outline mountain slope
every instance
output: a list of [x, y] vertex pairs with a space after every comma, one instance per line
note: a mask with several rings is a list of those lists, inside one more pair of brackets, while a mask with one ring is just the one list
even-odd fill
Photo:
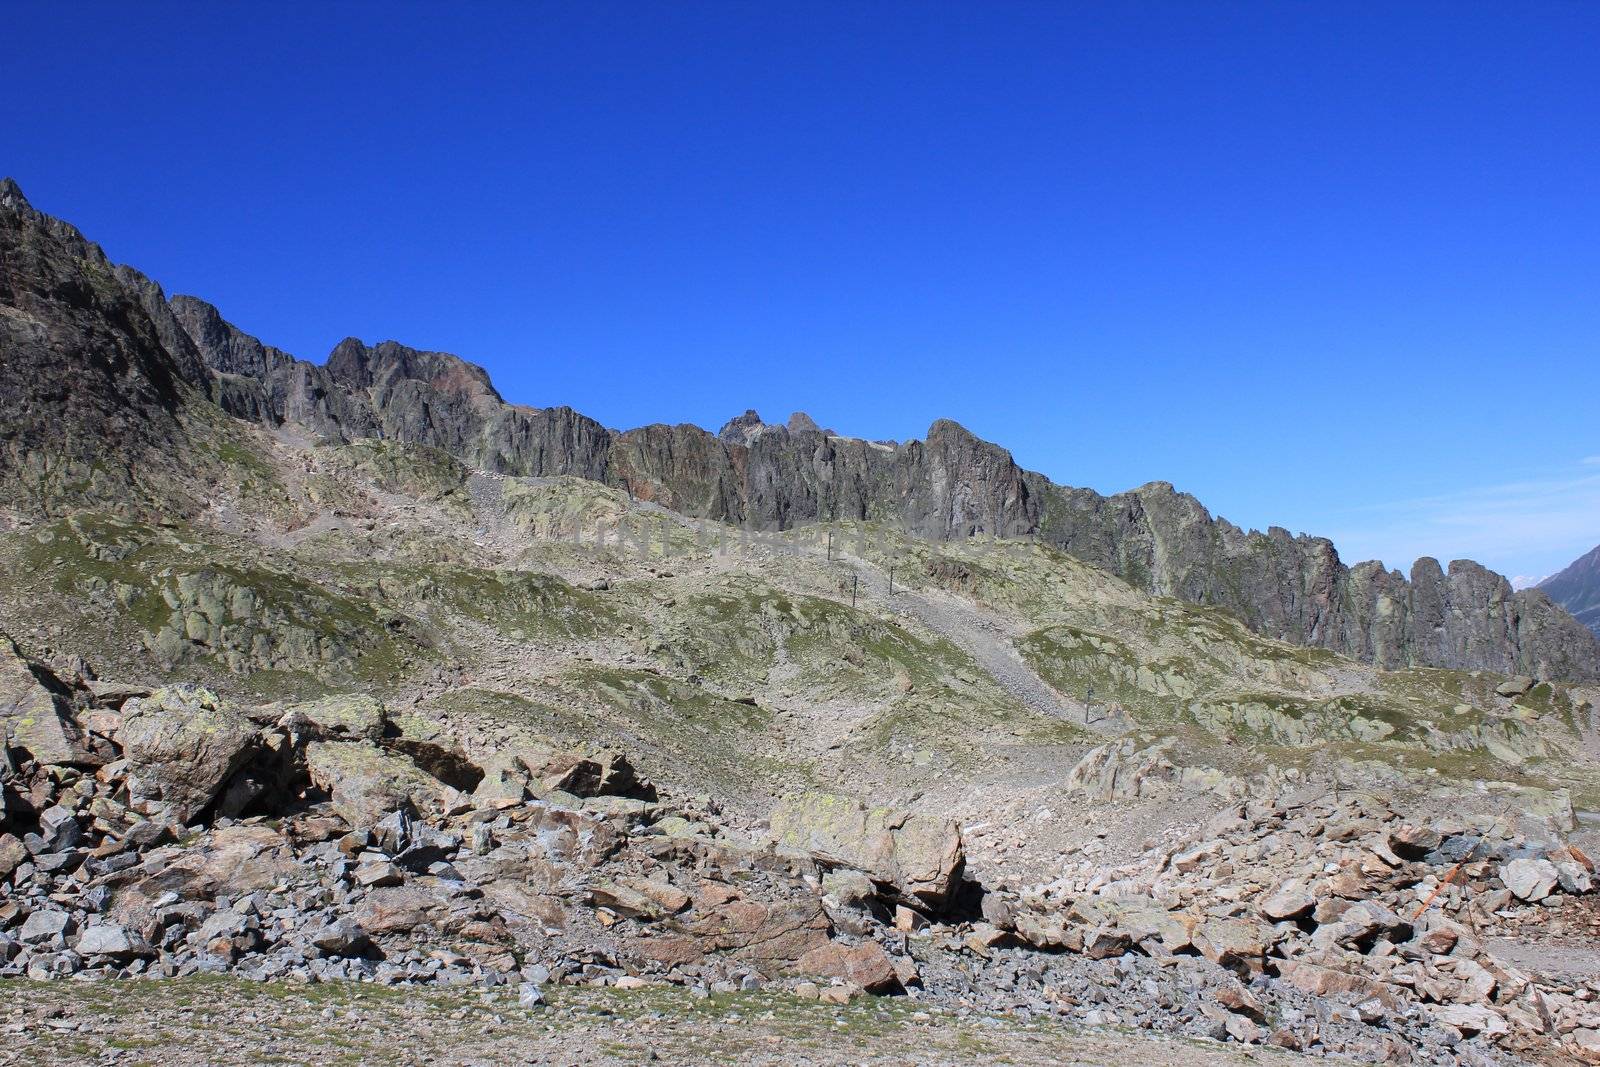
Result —
[[166, 346], [138, 299], [100, 250], [67, 224], [32, 211], [13, 181], [0, 182], [0, 411], [0, 480], [7, 496], [20, 496], [40, 506], [63, 494], [86, 500], [115, 498], [140, 481], [140, 466], [179, 452], [187, 437], [180, 415], [186, 400], [185, 375], [200, 379], [205, 373], [195, 354]]
[[1540, 583], [1538, 588], [1577, 619], [1600, 635], [1600, 545], [1564, 569]]
[[[1163, 482], [1113, 496], [1057, 485], [951, 421], [934, 422], [925, 440], [889, 445], [825, 433], [806, 420], [772, 427], [747, 414], [720, 435], [687, 424], [614, 431], [568, 408], [533, 408], [505, 403], [482, 369], [448, 354], [346, 339], [321, 367], [296, 359], [233, 328], [209, 303], [182, 295], [166, 301], [159, 288], [133, 270], [106, 268], [103, 254], [68, 226], [32, 211], [12, 183], [0, 197], [6, 270], [6, 379], [25, 418], [6, 430], [8, 496], [44, 479], [52, 489], [31, 492], [44, 502], [84, 495], [73, 486], [98, 478], [134, 500], [156, 495], [165, 508], [205, 494], [172, 467], [174, 456], [203, 457], [213, 450], [183, 440], [220, 432], [201, 408], [272, 427], [290, 426], [341, 442], [378, 438], [437, 448], [482, 471], [526, 477], [574, 476], [603, 483], [682, 514], [762, 530], [831, 521], [888, 522], [917, 537], [945, 540], [985, 535], [1038, 539], [1121, 578], [1143, 591], [1225, 609], [1263, 635], [1347, 654], [1383, 667], [1479, 668], [1577, 680], [1600, 677], [1600, 641], [1538, 591], [1513, 592], [1505, 579], [1469, 561], [1418, 560], [1408, 577], [1370, 562], [1347, 568], [1327, 539], [1241, 530]], [[73, 359], [86, 360], [104, 387], [49, 393], [76, 374]], [[131, 492], [142, 464], [154, 464], [163, 476]], [[97, 435], [106, 426], [127, 428], [108, 440]], [[114, 477], [99, 469], [116, 456]]]
[[[6, 188], [0, 246], [4, 442], [0, 473], [0, 978], [175, 976], [170, 995], [231, 996], [215, 969], [294, 990], [478, 982], [485, 995], [518, 989], [518, 1016], [581, 988], [624, 995], [664, 1023], [685, 1012], [668, 987], [692, 986], [711, 1003], [752, 986], [824, 999], [829, 1034], [861, 991], [917, 991], [917, 1018], [1011, 1013], [1052, 1029], [1072, 1020], [1328, 1052], [1367, 1063], [1399, 1058], [1530, 1062], [1591, 1022], [1593, 998], [1520, 962], [1570, 959], [1565, 930], [1590, 928], [1600, 789], [1600, 687], [1562, 682], [1596, 640], [1540, 594], [1513, 596], [1482, 567], [1420, 562], [1410, 581], [1372, 566], [1344, 569], [1327, 541], [1239, 531], [1163, 483], [1113, 497], [1057, 486], [950, 422], [903, 446], [839, 437], [798, 416], [773, 427], [748, 412], [714, 435], [692, 425], [612, 431], [574, 412], [507, 405], [483, 371], [446, 354], [347, 340], [319, 367], [257, 342], [195, 298], [172, 298]], [[1506, 678], [1506, 663], [1547, 677]]]

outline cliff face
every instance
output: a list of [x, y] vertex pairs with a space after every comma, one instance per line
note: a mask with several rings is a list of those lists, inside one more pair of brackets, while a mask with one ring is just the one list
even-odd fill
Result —
[[1194, 498], [1160, 482], [1108, 498], [1086, 491], [1045, 485], [1041, 489], [1051, 503], [1040, 528], [1040, 536], [1150, 592], [1228, 609], [1262, 634], [1347, 654], [1383, 667], [1426, 666], [1488, 670], [1562, 678], [1592, 678], [1600, 674], [1600, 646], [1541, 590], [1513, 591], [1504, 577], [1468, 560], [1452, 561], [1447, 571], [1432, 557], [1416, 560], [1409, 577], [1373, 562], [1344, 566], [1330, 541], [1273, 527], [1266, 532], [1246, 531], [1212, 515]]
[[933, 423], [925, 439], [895, 446], [829, 434], [804, 417], [769, 426], [750, 411], [714, 434], [696, 426], [652, 425], [618, 433], [566, 407], [536, 409], [505, 403], [483, 369], [448, 354], [345, 339], [322, 367], [296, 359], [239, 331], [202, 299], [165, 294], [135, 270], [114, 267], [70, 226], [33, 211], [10, 183], [0, 187], [0, 346], [4, 358], [0, 466], [8, 497], [26, 498], [27, 485], [80, 486], [86, 500], [132, 490], [140, 464], [166, 465], [185, 451], [193, 404], [208, 402], [239, 418], [343, 440], [378, 437], [438, 447], [483, 470], [526, 476], [570, 475], [605, 482], [688, 515], [770, 529], [832, 519], [892, 521], [920, 537], [1035, 536], [1144, 590], [1229, 610], [1263, 634], [1336, 651], [1387, 667], [1415, 665], [1488, 669], [1570, 679], [1600, 678], [1600, 641], [1537, 589], [1513, 593], [1505, 579], [1469, 561], [1418, 560], [1409, 578], [1370, 562], [1347, 568], [1325, 538], [1240, 530], [1164, 482], [1112, 496], [1061, 486], [1019, 467], [1007, 451], [946, 420]]
[[205, 368], [180, 333], [165, 339], [143, 305], [143, 287], [154, 285], [131, 271], [119, 271], [72, 226], [33, 210], [13, 181], [0, 181], [0, 499], [21, 501], [47, 511], [62, 499], [97, 502], [119, 499], [159, 476], [189, 447], [181, 412], [196, 396], [190, 382], [204, 380]]

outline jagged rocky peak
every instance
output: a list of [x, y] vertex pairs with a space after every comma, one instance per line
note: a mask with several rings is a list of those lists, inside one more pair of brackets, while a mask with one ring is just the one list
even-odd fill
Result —
[[744, 413], [731, 419], [723, 425], [717, 436], [720, 440], [733, 444], [749, 446], [759, 437], [774, 434], [780, 435], [822, 434], [826, 436], [836, 436], [833, 430], [824, 430], [805, 412], [797, 411], [791, 414], [784, 424], [766, 424], [754, 409], [747, 409]]
[[334, 378], [348, 385], [365, 389], [388, 389], [403, 381], [422, 382], [434, 389], [466, 399], [483, 399], [499, 405], [505, 403], [483, 368], [449, 353], [418, 350], [390, 340], [369, 347], [356, 338], [346, 338], [334, 348], [327, 362], [327, 368]]
[[216, 371], [264, 379], [292, 361], [293, 357], [273, 347], [268, 346], [226, 321], [215, 306], [195, 296], [179, 294], [171, 297], [168, 303], [171, 312], [198, 350], [207, 365]]
[[1576, 680], [1600, 677], [1600, 641], [1538, 590], [1512, 593], [1503, 578], [1473, 564], [1418, 563], [1409, 579], [1378, 564], [1345, 566], [1326, 538], [1241, 530], [1164, 481], [1112, 496], [1061, 485], [1019, 466], [1008, 451], [948, 419], [934, 422], [924, 440], [891, 445], [816, 433], [814, 420], [798, 412], [785, 424], [768, 425], [751, 409], [714, 434], [694, 426], [647, 426], [617, 434], [571, 409], [514, 407], [503, 400], [483, 368], [446, 353], [346, 339], [322, 366], [294, 358], [231, 326], [211, 305], [192, 297], [164, 298], [158, 285], [130, 268], [113, 268], [74, 228], [28, 207], [14, 181], [0, 187], [0, 308], [0, 340], [9, 373], [0, 383], [0, 410], [22, 413], [0, 436], [0, 488], [8, 499], [29, 499], [41, 478], [63, 488], [98, 479], [101, 498], [130, 499], [130, 472], [170, 467], [172, 485], [194, 477], [173, 463], [192, 424], [184, 405], [201, 399], [239, 418], [267, 425], [292, 424], [336, 441], [375, 437], [443, 449], [474, 468], [523, 476], [578, 476], [617, 486], [687, 515], [772, 529], [830, 520], [889, 520], [918, 536], [937, 539], [985, 535], [1034, 537], [1149, 592], [1222, 608], [1263, 634], [1341, 652], [1381, 665], [1481, 668]]
[[17, 182], [13, 178], [9, 177], [0, 178], [0, 206], [10, 210], [31, 210], [31, 207]]
[[735, 417], [724, 424], [718, 433], [718, 437], [725, 442], [743, 445], [748, 445], [758, 432], [767, 428], [757, 412], [753, 409], [747, 409], [743, 414]]

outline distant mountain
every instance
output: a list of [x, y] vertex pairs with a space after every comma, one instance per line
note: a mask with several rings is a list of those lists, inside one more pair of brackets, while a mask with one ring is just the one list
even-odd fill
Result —
[[1600, 635], [1600, 545], [1564, 569], [1540, 583], [1538, 588], [1595, 632]]
[[1514, 591], [1507, 579], [1470, 560], [1418, 559], [1408, 575], [1373, 562], [1345, 565], [1329, 540], [1278, 528], [1248, 531], [1212, 514], [1195, 498], [1159, 481], [1112, 496], [1058, 484], [1015, 463], [1009, 451], [941, 418], [920, 442], [881, 443], [827, 433], [806, 417], [768, 426], [752, 410], [715, 433], [692, 425], [653, 425], [618, 432], [567, 407], [534, 408], [505, 402], [483, 369], [449, 354], [347, 338], [319, 365], [295, 358], [238, 330], [203, 299], [172, 296], [134, 269], [113, 264], [71, 225], [32, 209], [14, 181], [0, 181], [0, 468], [0, 503], [54, 515], [87, 506], [155, 510], [164, 521], [204, 512], [231, 449], [222, 439], [235, 419], [339, 442], [376, 439], [436, 448], [479, 470], [521, 477], [576, 476], [686, 515], [769, 531], [820, 521], [879, 521], [932, 541], [987, 535], [1034, 539], [1111, 573], [1140, 591], [1221, 609], [1265, 636], [1342, 653], [1384, 668], [1431, 666], [1577, 680], [1600, 677], [1597, 638], [1537, 590]]

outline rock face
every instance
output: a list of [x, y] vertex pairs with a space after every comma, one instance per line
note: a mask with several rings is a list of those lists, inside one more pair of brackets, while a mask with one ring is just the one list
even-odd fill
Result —
[[786, 795], [771, 815], [772, 832], [780, 845], [825, 856], [863, 871], [908, 899], [937, 904], [946, 900], [958, 884], [965, 861], [959, 828], [952, 822], [926, 815], [866, 806], [853, 798], [824, 793]]
[[266, 425], [293, 424], [334, 440], [381, 438], [441, 449], [484, 471], [523, 476], [574, 476], [603, 482], [687, 515], [769, 530], [828, 520], [886, 520], [926, 538], [1036, 537], [1149, 592], [1225, 609], [1268, 636], [1345, 653], [1384, 667], [1420, 666], [1483, 669], [1570, 680], [1600, 678], [1600, 641], [1539, 590], [1512, 591], [1504, 578], [1468, 561], [1418, 560], [1408, 577], [1372, 562], [1346, 567], [1329, 541], [1276, 529], [1248, 532], [1210, 514], [1197, 500], [1160, 481], [1112, 497], [1061, 486], [1019, 467], [1007, 451], [946, 420], [934, 422], [924, 440], [892, 445], [833, 435], [803, 416], [768, 426], [751, 410], [714, 434], [695, 426], [652, 425], [618, 433], [565, 407], [533, 409], [504, 402], [482, 369], [448, 354], [346, 339], [321, 367], [296, 359], [240, 332], [201, 299], [179, 296], [167, 301], [158, 286], [129, 268], [114, 268], [74, 228], [31, 209], [13, 182], [0, 186], [0, 348], [7, 362], [0, 378], [0, 498], [37, 506], [55, 499], [118, 501], [163, 487], [162, 498], [197, 497], [196, 472], [177, 470], [176, 459], [206, 454], [194, 444], [197, 401]]
[[1595, 632], [1600, 634], [1600, 545], [1540, 584], [1537, 588]]
[[41, 506], [70, 494], [79, 501], [114, 501], [144, 483], [188, 449], [188, 439], [179, 416], [192, 390], [185, 383], [204, 379], [205, 369], [180, 330], [165, 338], [144, 307], [139, 283], [155, 287], [132, 272], [121, 272], [71, 225], [33, 210], [13, 181], [0, 180], [0, 412], [0, 499]]
[[1454, 561], [1447, 570], [1431, 557], [1417, 560], [1409, 577], [1373, 561], [1346, 567], [1329, 541], [1273, 527], [1265, 533], [1244, 530], [1213, 516], [1194, 498], [1160, 482], [1108, 498], [1086, 490], [1060, 488], [1033, 475], [1048, 503], [1038, 534], [1078, 558], [1116, 574], [1142, 590], [1227, 609], [1261, 634], [1345, 654], [1387, 668], [1426, 666], [1532, 674], [1546, 678], [1589, 679], [1600, 673], [1600, 644], [1541, 590], [1513, 591], [1505, 578], [1471, 561]]

